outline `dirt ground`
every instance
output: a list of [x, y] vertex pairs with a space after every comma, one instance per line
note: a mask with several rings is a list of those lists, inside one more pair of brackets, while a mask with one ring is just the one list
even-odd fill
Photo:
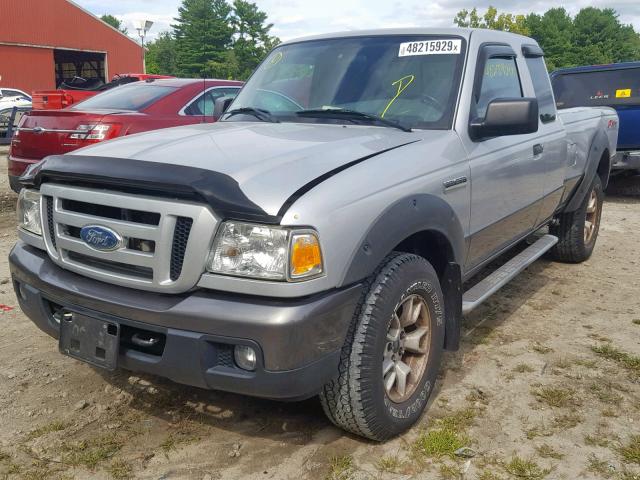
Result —
[[[581, 265], [556, 264], [542, 259], [465, 320], [462, 350], [448, 355], [429, 408], [419, 425], [403, 436], [385, 444], [375, 444], [341, 432], [326, 420], [316, 399], [298, 403], [279, 403], [186, 387], [165, 380], [123, 372], [104, 373], [58, 354], [56, 342], [38, 330], [17, 308], [6, 260], [0, 261], [0, 304], [14, 308], [0, 313], [0, 479], [96, 478], [187, 479], [481, 479], [640, 479], [640, 215], [640, 198], [607, 198], [599, 242], [591, 260]], [[15, 196], [7, 192], [5, 176], [0, 174], [0, 258], [5, 259], [16, 239], [14, 209]], [[0, 150], [0, 173], [6, 170], [4, 155]]]

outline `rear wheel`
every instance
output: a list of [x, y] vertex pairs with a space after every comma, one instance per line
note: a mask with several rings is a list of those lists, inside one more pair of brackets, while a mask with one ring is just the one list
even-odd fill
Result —
[[394, 253], [386, 259], [368, 281], [342, 352], [338, 376], [323, 388], [320, 397], [325, 412], [333, 423], [350, 432], [378, 441], [385, 440], [405, 431], [419, 419], [429, 398], [439, 370], [444, 344], [444, 301], [436, 272], [424, 258], [412, 254]]
[[552, 250], [551, 254], [555, 260], [571, 263], [579, 263], [588, 259], [592, 254], [599, 232], [604, 196], [601, 179], [596, 174], [589, 192], [578, 209], [574, 211], [561, 214], [557, 220], [550, 228], [550, 233], [557, 236], [560, 240]]

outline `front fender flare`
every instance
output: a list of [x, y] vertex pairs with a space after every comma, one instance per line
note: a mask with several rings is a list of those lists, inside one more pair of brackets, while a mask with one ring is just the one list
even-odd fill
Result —
[[426, 231], [437, 232], [447, 240], [451, 248], [453, 257], [447, 260], [460, 265], [464, 264], [466, 245], [463, 228], [456, 214], [449, 204], [440, 197], [430, 194], [415, 194], [399, 200], [386, 209], [375, 221], [356, 247], [346, 268], [341, 285], [348, 285], [359, 281], [371, 275], [386, 256], [398, 245], [404, 240], [419, 232]]

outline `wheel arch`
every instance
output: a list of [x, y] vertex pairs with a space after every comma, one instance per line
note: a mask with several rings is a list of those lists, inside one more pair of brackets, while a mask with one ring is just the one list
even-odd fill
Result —
[[372, 274], [388, 254], [394, 251], [400, 251], [420, 255], [432, 264], [438, 275], [445, 299], [445, 318], [446, 322], [445, 349], [456, 350], [459, 344], [462, 309], [462, 267], [466, 253], [466, 244], [463, 227], [451, 205], [438, 196], [427, 194], [407, 196], [386, 209], [376, 220], [357, 246], [346, 269], [342, 284], [346, 285], [360, 281]]
[[603, 189], [607, 187], [609, 181], [611, 168], [611, 157], [609, 149], [609, 142], [605, 132], [600, 129], [594, 137], [590, 147], [585, 167], [585, 171], [581, 181], [573, 195], [562, 211], [569, 212], [577, 210], [580, 206], [586, 195], [588, 194], [595, 175], [599, 176], [603, 185]]

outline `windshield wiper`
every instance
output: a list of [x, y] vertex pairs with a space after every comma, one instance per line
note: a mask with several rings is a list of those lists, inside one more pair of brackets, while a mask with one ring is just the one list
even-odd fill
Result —
[[240, 114], [246, 114], [251, 115], [264, 122], [280, 123], [268, 110], [255, 108], [251, 107], [242, 107], [225, 112], [226, 118], [230, 118], [232, 116]]
[[337, 108], [328, 108], [324, 109], [310, 109], [298, 111], [296, 113], [297, 115], [302, 116], [316, 117], [320, 116], [339, 119], [340, 118], [355, 120], [360, 119], [367, 120], [386, 126], [399, 129], [405, 132], [412, 132], [411, 128], [405, 126], [395, 121], [385, 119], [376, 115], [349, 109]]

